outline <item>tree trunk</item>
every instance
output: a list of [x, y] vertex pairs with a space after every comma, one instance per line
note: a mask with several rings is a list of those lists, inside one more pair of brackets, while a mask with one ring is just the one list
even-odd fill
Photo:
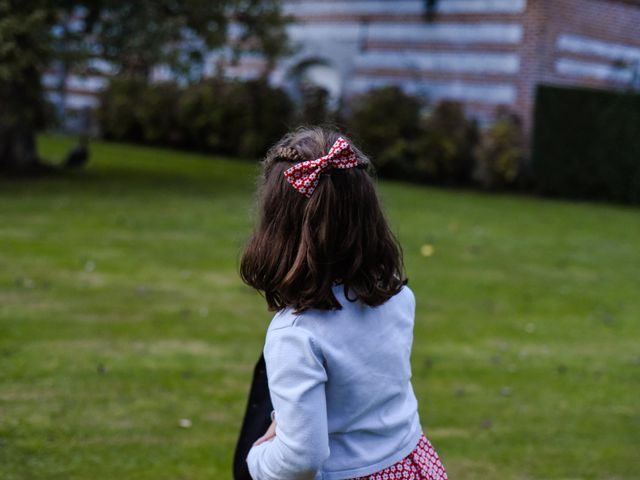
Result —
[[35, 137], [37, 129], [44, 126], [45, 120], [44, 105], [40, 80], [40, 72], [34, 68], [24, 72], [20, 81], [0, 82], [0, 104], [2, 108], [0, 115], [0, 172], [9, 173], [26, 174], [40, 172], [47, 169], [39, 162], [37, 153]]
[[35, 135], [33, 131], [5, 129], [0, 129], [0, 171], [7, 173], [26, 173], [33, 172], [38, 169], [39, 163], [36, 150], [35, 141]]

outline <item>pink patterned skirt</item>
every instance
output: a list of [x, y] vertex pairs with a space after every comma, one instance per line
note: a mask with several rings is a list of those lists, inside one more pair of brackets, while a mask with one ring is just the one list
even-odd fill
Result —
[[447, 480], [448, 478], [445, 470], [434, 448], [423, 433], [417, 445], [412, 452], [403, 459], [391, 466], [377, 472], [361, 477], [356, 478], [351, 480]]

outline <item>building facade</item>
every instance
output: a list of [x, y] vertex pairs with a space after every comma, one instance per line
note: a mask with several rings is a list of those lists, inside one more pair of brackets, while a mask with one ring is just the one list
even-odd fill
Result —
[[[287, 29], [295, 52], [280, 61], [270, 76], [271, 82], [287, 89], [295, 98], [303, 84], [310, 83], [326, 88], [333, 103], [376, 87], [395, 84], [409, 93], [422, 96], [432, 103], [444, 100], [463, 102], [468, 113], [482, 121], [490, 120], [497, 107], [505, 107], [519, 114], [526, 125], [530, 126], [536, 86], [540, 84], [579, 85], [601, 88], [640, 89], [640, 0], [286, 0], [283, 9], [296, 19]], [[109, 80], [105, 77], [87, 78], [69, 77], [66, 101], [70, 108], [94, 107], [97, 101], [96, 94]], [[256, 55], [243, 55], [238, 63], [226, 65], [226, 74], [233, 77], [251, 78], [262, 74], [266, 64]], [[220, 52], [211, 55], [208, 71], [213, 73], [213, 64], [219, 61]], [[48, 86], [57, 83], [51, 74], [45, 81]]]

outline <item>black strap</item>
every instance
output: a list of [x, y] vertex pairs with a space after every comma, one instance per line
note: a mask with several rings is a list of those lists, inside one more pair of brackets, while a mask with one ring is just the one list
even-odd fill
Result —
[[234, 480], [252, 480], [249, 473], [246, 462], [246, 457], [253, 443], [266, 432], [271, 423], [270, 413], [273, 409], [269, 394], [264, 357], [262, 353], [255, 367], [253, 378], [245, 414], [235, 452], [233, 466], [233, 476]]

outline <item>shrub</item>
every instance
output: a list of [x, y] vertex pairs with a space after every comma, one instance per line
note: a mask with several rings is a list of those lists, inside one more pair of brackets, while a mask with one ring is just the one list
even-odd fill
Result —
[[463, 185], [470, 184], [474, 162], [474, 149], [477, 143], [479, 134], [477, 124], [466, 117], [463, 106], [459, 103], [450, 101], [443, 101], [438, 104], [430, 116], [425, 119], [423, 127], [424, 131], [417, 144], [417, 158], [415, 164], [415, 173], [421, 179], [428, 182], [452, 185], [452, 184]]
[[245, 91], [246, 103], [241, 107], [248, 116], [246, 125], [241, 133], [240, 147], [238, 151], [240, 155], [252, 157], [263, 155], [267, 149], [291, 128], [294, 115], [294, 105], [288, 96], [282, 89], [270, 87], [265, 80], [252, 80], [240, 84]]
[[108, 139], [150, 143], [241, 156], [255, 156], [262, 153], [289, 128], [293, 112], [293, 104], [282, 90], [270, 87], [265, 81], [259, 80], [244, 82], [214, 78], [183, 88], [171, 83], [146, 84], [142, 82], [116, 79], [104, 92], [99, 110], [99, 121], [103, 136]]
[[229, 135], [242, 127], [235, 126], [240, 122], [231, 113], [239, 111], [241, 106], [235, 105], [237, 95], [232, 95], [230, 84], [220, 79], [214, 78], [189, 86], [183, 93], [178, 102], [178, 122], [182, 131], [182, 136], [187, 147], [193, 149], [220, 153], [233, 154], [237, 149], [236, 139]]
[[188, 88], [180, 99], [178, 117], [187, 145], [191, 148], [219, 153], [252, 157], [260, 155], [273, 143], [286, 132], [290, 125], [293, 112], [293, 104], [282, 90], [270, 87], [265, 81], [255, 80], [246, 82], [211, 79]]
[[372, 90], [356, 99], [354, 108], [347, 119], [348, 128], [360, 143], [362, 147], [371, 157], [380, 175], [395, 178], [411, 179], [414, 173], [415, 149], [415, 143], [421, 132], [420, 123], [422, 103], [418, 98], [407, 95], [397, 87], [385, 87], [378, 89]]
[[142, 123], [137, 114], [136, 107], [137, 103], [142, 96], [147, 86], [145, 82], [133, 79], [112, 79], [108, 87], [101, 93], [99, 106], [97, 114], [101, 132], [103, 137], [110, 140], [119, 141], [141, 142], [144, 137]]
[[178, 123], [177, 110], [181, 91], [175, 83], [163, 82], [149, 85], [143, 89], [139, 100], [131, 103], [130, 108], [140, 123], [142, 131], [142, 139], [145, 143], [172, 146], [179, 146], [182, 142], [181, 130]]
[[480, 141], [475, 151], [476, 163], [474, 174], [474, 180], [484, 188], [495, 189], [513, 187], [520, 178], [525, 159], [525, 146], [524, 135], [520, 118], [516, 115], [500, 109], [496, 114], [495, 122], [482, 133]]
[[419, 98], [405, 94], [398, 87], [387, 87], [379, 89], [372, 90], [358, 98], [352, 113], [348, 118], [348, 125], [350, 130], [371, 156], [381, 176], [424, 182], [452, 185], [470, 184], [474, 162], [474, 149], [478, 140], [478, 128], [476, 122], [466, 118], [462, 104], [446, 101], [438, 104], [430, 115], [426, 117], [422, 114], [423, 103]]

